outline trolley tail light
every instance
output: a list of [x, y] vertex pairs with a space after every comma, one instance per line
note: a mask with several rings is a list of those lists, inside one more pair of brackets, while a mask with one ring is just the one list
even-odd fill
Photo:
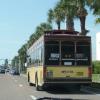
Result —
[[88, 76], [91, 77], [92, 77], [92, 67], [89, 67], [88, 70]]

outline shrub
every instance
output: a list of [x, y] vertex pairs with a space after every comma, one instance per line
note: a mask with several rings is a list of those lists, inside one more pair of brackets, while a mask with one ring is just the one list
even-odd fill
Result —
[[100, 61], [95, 61], [92, 63], [93, 69], [93, 74], [100, 74]]

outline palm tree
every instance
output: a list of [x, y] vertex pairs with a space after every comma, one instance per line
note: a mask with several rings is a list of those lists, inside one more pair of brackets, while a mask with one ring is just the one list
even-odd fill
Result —
[[49, 9], [48, 14], [48, 19], [47, 19], [49, 23], [53, 23], [52, 22], [54, 19], [54, 13], [52, 9]]
[[35, 33], [37, 37], [37, 39], [42, 35], [43, 35], [45, 31], [47, 31], [52, 30], [52, 26], [48, 23], [41, 23], [40, 25], [36, 27], [36, 29]]
[[96, 2], [94, 2], [93, 7], [94, 11], [93, 14], [97, 16], [96, 21], [96, 23], [100, 24], [100, 0], [96, 0]]
[[54, 10], [54, 14], [55, 20], [59, 30], [60, 30], [61, 24], [61, 22], [63, 22], [65, 18], [63, 11], [62, 13], [61, 5], [58, 3], [60, 2], [58, 2], [55, 7]]
[[87, 0], [60, 0], [59, 4], [61, 4], [61, 8], [63, 13], [65, 14], [66, 20], [66, 29], [71, 30], [73, 31], [74, 29], [74, 18], [78, 17], [80, 19], [81, 27], [81, 34], [83, 35], [87, 35], [85, 34], [89, 31], [85, 29], [85, 24], [87, 13], [88, 15], [86, 8], [85, 9], [86, 3]]
[[47, 31], [52, 30], [52, 26], [48, 23], [41, 23], [38, 27], [37, 25], [35, 32], [31, 35], [27, 44], [29, 49], [30, 45], [31, 47], [32, 45], [40, 36], [44, 34], [44, 31]]
[[93, 11], [93, 13], [96, 17], [97, 15], [96, 22], [96, 23], [100, 23], [100, 0], [87, 0], [87, 2], [90, 7]]
[[25, 65], [27, 58], [27, 44], [24, 44], [18, 51], [19, 56], [18, 54], [21, 65], [21, 70], [24, 71], [25, 71]]
[[52, 23], [52, 21], [55, 21], [57, 25], [58, 29], [59, 30], [60, 30], [61, 22], [64, 21], [64, 12], [63, 14], [62, 10], [60, 6], [62, 6], [58, 3], [53, 10], [51, 9], [49, 10], [48, 15], [48, 22]]
[[87, 12], [86, 7], [85, 9], [86, 4], [86, 0], [76, 0], [77, 12], [77, 16], [79, 17], [81, 25], [81, 33], [82, 35], [86, 35], [88, 31], [87, 29], [86, 31], [85, 25], [86, 17], [88, 13]]
[[76, 13], [76, 5], [74, 4], [74, 0], [60, 0], [59, 4], [62, 6], [60, 6], [63, 13], [65, 17], [66, 21], [66, 29], [69, 30], [74, 31], [74, 20]]
[[27, 45], [27, 49], [28, 48], [35, 42], [37, 38], [35, 37], [37, 37], [35, 33], [33, 33], [29, 38]]
[[96, 24], [100, 24], [100, 17], [96, 19]]

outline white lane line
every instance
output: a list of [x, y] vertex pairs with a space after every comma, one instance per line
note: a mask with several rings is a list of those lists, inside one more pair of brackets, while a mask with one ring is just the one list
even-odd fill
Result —
[[31, 95], [30, 96], [32, 100], [37, 100], [37, 98], [35, 96]]
[[19, 87], [23, 87], [23, 85], [21, 84], [19, 84]]

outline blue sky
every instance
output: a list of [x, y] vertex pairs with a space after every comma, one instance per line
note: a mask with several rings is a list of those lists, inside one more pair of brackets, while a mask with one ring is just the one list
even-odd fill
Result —
[[[29, 37], [35, 30], [36, 26], [43, 22], [46, 22], [47, 18], [47, 14], [48, 10], [54, 6], [58, 0], [0, 0], [0, 59], [2, 59], [6, 58], [11, 59], [16, 55], [19, 48], [27, 41]], [[93, 45], [93, 59], [95, 56], [95, 34], [98, 32], [100, 32], [100, 25], [95, 25], [94, 22], [94, 18], [90, 12], [87, 18], [86, 24], [86, 28], [90, 30], [89, 36], [90, 34], [93, 38], [92, 37]], [[76, 30], [80, 30], [80, 27], [79, 20], [76, 20], [75, 23], [75, 28]]]

